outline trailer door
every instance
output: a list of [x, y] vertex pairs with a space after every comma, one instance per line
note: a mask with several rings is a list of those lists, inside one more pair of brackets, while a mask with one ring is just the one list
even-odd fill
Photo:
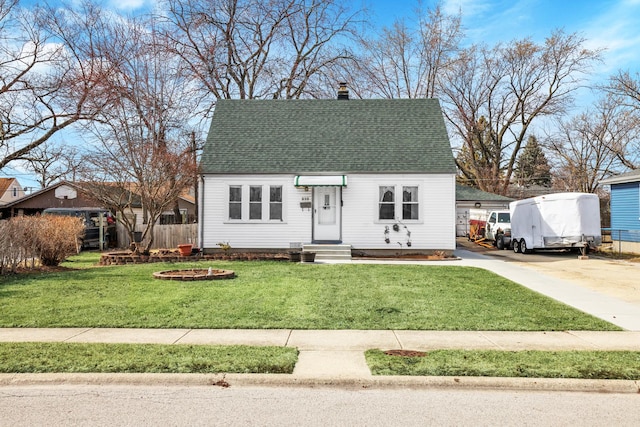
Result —
[[532, 209], [531, 216], [532, 214], [531, 222], [533, 229], [532, 237], [533, 243], [532, 248], [544, 248], [545, 246], [544, 242], [545, 224], [543, 224], [542, 218], [543, 216], [541, 211], [542, 207], [539, 202], [532, 205]]

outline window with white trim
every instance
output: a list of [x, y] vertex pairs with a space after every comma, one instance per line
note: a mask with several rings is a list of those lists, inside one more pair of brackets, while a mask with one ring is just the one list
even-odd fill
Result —
[[242, 186], [229, 186], [229, 220], [242, 220]]
[[404, 186], [400, 185], [385, 185], [379, 186], [378, 197], [378, 221], [420, 221], [420, 216], [419, 185]]
[[283, 189], [283, 185], [229, 185], [228, 214], [228, 220], [233, 221], [262, 222], [282, 222], [284, 208]]
[[395, 186], [379, 186], [379, 220], [395, 220]]
[[404, 186], [403, 189], [402, 218], [404, 220], [419, 220], [418, 186]]
[[249, 220], [262, 220], [262, 186], [249, 186]]
[[282, 186], [270, 186], [269, 212], [269, 220], [283, 220], [282, 213], [283, 206], [282, 193]]

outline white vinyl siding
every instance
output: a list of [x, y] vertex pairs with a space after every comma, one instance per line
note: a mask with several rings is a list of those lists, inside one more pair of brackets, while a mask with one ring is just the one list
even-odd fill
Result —
[[[411, 240], [411, 250], [454, 250], [456, 221], [455, 204], [455, 180], [453, 175], [445, 174], [348, 174], [349, 184], [343, 189], [342, 232], [342, 241], [346, 244], [351, 244], [354, 249], [385, 249], [394, 250], [407, 249], [407, 241]], [[380, 187], [395, 186], [395, 220], [380, 220]], [[407, 220], [403, 219], [403, 188], [417, 187], [417, 194], [415, 202], [418, 206], [418, 219]], [[385, 227], [389, 227], [389, 243], [385, 243]], [[398, 231], [393, 230], [393, 224], [399, 224]], [[407, 210], [414, 202], [406, 202]], [[414, 213], [416, 208], [411, 207]]]
[[[341, 242], [352, 245], [353, 249], [385, 249], [396, 250], [407, 247], [407, 232], [410, 232], [411, 249], [455, 250], [455, 180], [453, 174], [348, 174], [348, 186], [342, 188], [341, 204], [342, 224]], [[273, 248], [288, 249], [291, 245], [312, 242], [313, 210], [302, 206], [301, 202], [310, 200], [312, 190], [293, 186], [296, 174], [286, 175], [261, 175], [205, 176], [202, 181], [201, 226], [202, 248], [217, 248], [216, 242], [228, 242], [234, 248]], [[397, 220], [380, 221], [380, 187], [393, 186], [395, 190], [394, 201], [394, 214]], [[249, 186], [256, 186], [262, 184], [262, 221], [249, 221]], [[229, 186], [242, 186], [243, 220], [229, 220]], [[282, 220], [272, 216], [275, 201], [271, 196], [271, 188], [281, 186], [281, 204]], [[418, 219], [403, 219], [403, 209], [414, 214], [417, 205]], [[385, 243], [385, 226], [390, 228], [389, 235], [390, 243]], [[410, 201], [404, 199], [403, 192], [406, 188], [411, 194]], [[399, 231], [394, 231], [392, 224], [402, 222]]]
[[[311, 209], [301, 209], [300, 204], [303, 195], [311, 195], [311, 190], [305, 192], [303, 188], [296, 188], [293, 184], [293, 175], [235, 175], [233, 176], [205, 176], [202, 181], [200, 227], [199, 236], [202, 240], [202, 248], [218, 248], [217, 242], [229, 242], [230, 246], [237, 249], [256, 248], [289, 248], [292, 243], [311, 242]], [[249, 187], [258, 185], [262, 185], [262, 220], [249, 220]], [[242, 220], [229, 220], [229, 187], [242, 187]], [[280, 188], [280, 201], [276, 201], [278, 190], [274, 190], [275, 195], [272, 204], [271, 195], [271, 188]]]

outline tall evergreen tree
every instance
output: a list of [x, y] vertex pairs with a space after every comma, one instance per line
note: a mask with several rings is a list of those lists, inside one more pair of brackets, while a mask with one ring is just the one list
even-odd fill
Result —
[[528, 138], [527, 143], [524, 148], [518, 159], [517, 165], [514, 174], [518, 185], [527, 187], [533, 185], [537, 185], [547, 187], [551, 187], [551, 168], [543, 151], [538, 142], [536, 137], [532, 135]]

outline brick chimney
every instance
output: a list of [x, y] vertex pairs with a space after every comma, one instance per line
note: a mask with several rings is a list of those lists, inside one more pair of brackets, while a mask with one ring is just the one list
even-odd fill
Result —
[[349, 98], [349, 92], [347, 88], [347, 83], [345, 82], [340, 82], [338, 91], [337, 95], [337, 99], [340, 100], [348, 100]]

